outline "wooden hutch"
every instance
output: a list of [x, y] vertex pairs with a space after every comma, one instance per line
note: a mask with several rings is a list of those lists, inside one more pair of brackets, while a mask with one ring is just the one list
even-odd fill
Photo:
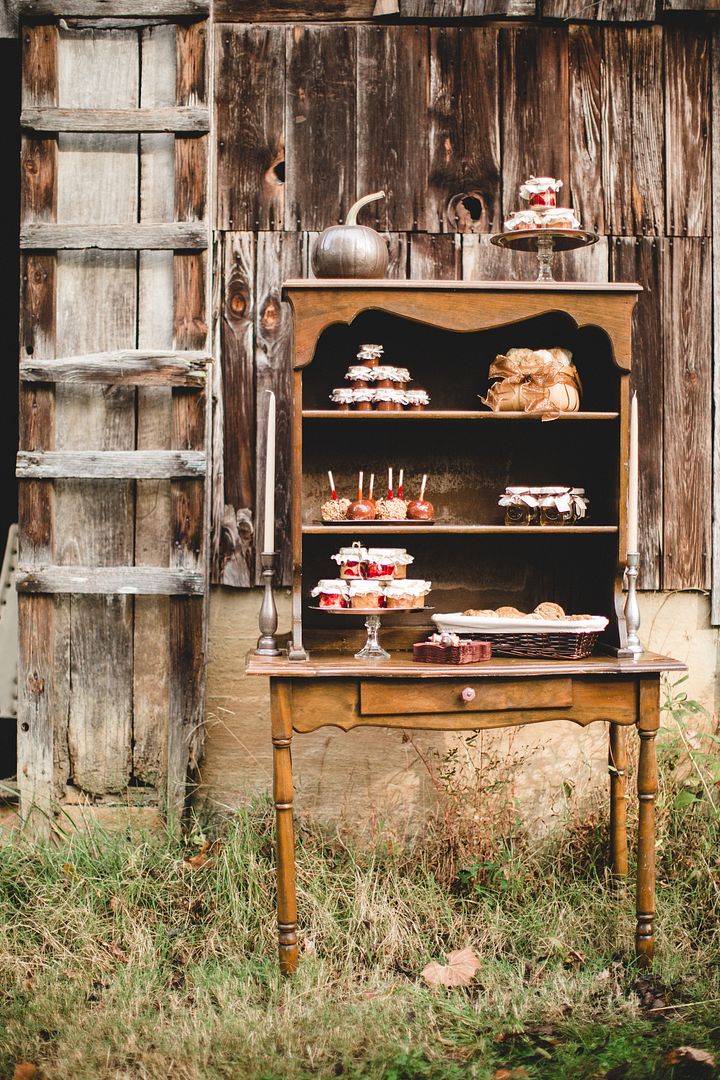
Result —
[[[297, 921], [294, 878], [293, 787], [290, 749], [293, 732], [308, 732], [329, 724], [348, 730], [358, 725], [441, 730], [484, 729], [563, 719], [583, 726], [598, 720], [610, 723], [611, 866], [618, 877], [627, 874], [625, 803], [625, 727], [636, 724], [641, 739], [637, 789], [640, 802], [636, 945], [639, 958], [649, 964], [653, 953], [654, 883], [654, 801], [657, 782], [654, 740], [659, 720], [660, 673], [684, 665], [647, 652], [635, 658], [627, 653], [622, 587], [625, 552], [632, 314], [640, 287], [633, 284], [301, 280], [287, 282], [282, 291], [294, 314], [294, 365], [292, 529], [294, 571], [292, 632], [281, 657], [248, 656], [248, 673], [270, 677], [278, 840], [278, 915], [281, 967], [290, 973], [297, 963]], [[415, 559], [413, 574], [433, 582], [428, 603], [439, 612], [512, 605], [525, 612], [550, 599], [571, 612], [604, 615], [610, 620], [600, 648], [583, 661], [500, 658], [464, 666], [414, 664], [410, 647], [433, 629], [429, 614], [415, 613], [382, 631], [382, 642], [392, 653], [390, 660], [360, 661], [353, 654], [364, 638], [361, 619], [315, 611], [309, 593], [320, 578], [334, 577], [331, 555], [352, 540], [407, 548]], [[544, 347], [569, 347], [583, 384], [581, 410], [549, 423], [523, 413], [493, 413], [479, 402], [488, 389], [488, 369], [495, 356], [513, 346]], [[320, 520], [320, 505], [327, 497], [327, 470], [332, 468], [339, 494], [353, 495], [359, 468], [383, 478], [389, 465], [404, 469], [406, 494], [416, 498], [420, 475], [427, 473], [435, 524], [330, 526]], [[408, 367], [415, 383], [430, 392], [430, 406], [423, 412], [341, 412], [328, 401], [362, 342], [382, 342], [389, 362]], [[559, 484], [586, 488], [592, 512], [587, 524], [507, 527], [497, 499], [508, 484]]]

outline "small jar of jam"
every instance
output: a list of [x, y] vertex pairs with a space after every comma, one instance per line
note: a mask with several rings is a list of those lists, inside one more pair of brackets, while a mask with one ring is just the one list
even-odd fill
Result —
[[526, 487], [508, 487], [499, 500], [499, 505], [504, 511], [504, 521], [506, 526], [524, 526], [537, 524], [539, 519], [538, 498], [533, 489]]
[[368, 581], [354, 581], [349, 584], [350, 608], [366, 609], [379, 608], [383, 606], [383, 587], [379, 582], [367, 580]]
[[374, 389], [366, 388], [360, 389], [353, 389], [348, 392], [352, 395], [352, 400], [356, 411], [372, 411], [376, 392]]
[[350, 591], [347, 582], [341, 579], [322, 579], [311, 593], [312, 597], [319, 597], [319, 606], [323, 608], [346, 608], [350, 606]]
[[375, 391], [375, 397], [376, 407], [378, 411], [402, 411], [406, 398], [404, 390], [380, 388]]
[[377, 367], [384, 352], [384, 346], [377, 344], [363, 344], [357, 354], [357, 359], [360, 364], [373, 368]]
[[336, 388], [331, 394], [330, 399], [337, 410], [344, 411], [349, 411], [353, 402], [353, 391], [348, 388]]
[[414, 557], [408, 554], [406, 549], [396, 548], [371, 548], [367, 550], [366, 574], [368, 579], [383, 579], [406, 578], [407, 566], [414, 561]]
[[426, 390], [419, 388], [405, 390], [406, 403], [409, 411], [424, 411], [429, 403], [429, 396]]
[[539, 490], [540, 524], [546, 526], [560, 526], [570, 524], [572, 519], [572, 505], [569, 488], [544, 488]]
[[373, 380], [373, 369], [365, 365], [354, 365], [349, 367], [348, 371], [344, 377], [350, 381], [351, 388], [360, 389], [368, 387]]
[[367, 549], [355, 543], [350, 547], [344, 547], [333, 557], [340, 569], [341, 578], [348, 580], [361, 579], [365, 577], [365, 569], [368, 556]]
[[377, 388], [393, 388], [396, 383], [395, 373], [397, 369], [389, 365], [380, 365], [374, 369], [374, 383]]

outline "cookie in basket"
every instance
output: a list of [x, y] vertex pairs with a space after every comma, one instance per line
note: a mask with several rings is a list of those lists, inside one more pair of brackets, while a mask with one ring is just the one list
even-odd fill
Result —
[[560, 605], [550, 602], [543, 602], [534, 609], [534, 614], [538, 614], [545, 619], [562, 619], [566, 617], [565, 611]]
[[482, 617], [490, 617], [494, 618], [498, 617], [495, 611], [491, 609], [468, 609], [463, 612], [463, 616]]
[[502, 606], [495, 610], [498, 617], [511, 618], [525, 618], [527, 614], [512, 606]]

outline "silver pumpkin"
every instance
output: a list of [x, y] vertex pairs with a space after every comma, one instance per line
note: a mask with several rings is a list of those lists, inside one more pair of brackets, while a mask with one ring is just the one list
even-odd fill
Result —
[[367, 204], [385, 197], [385, 193], [381, 191], [361, 198], [350, 208], [345, 224], [330, 227], [320, 234], [312, 255], [312, 269], [317, 278], [383, 278], [387, 270], [389, 259], [388, 247], [384, 238], [375, 229], [357, 224], [357, 213]]

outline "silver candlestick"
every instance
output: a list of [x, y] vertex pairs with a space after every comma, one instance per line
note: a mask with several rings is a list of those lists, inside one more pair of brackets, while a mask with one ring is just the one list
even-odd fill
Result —
[[260, 655], [267, 656], [276, 656], [280, 655], [275, 636], [278, 625], [278, 615], [273, 592], [273, 582], [278, 552], [261, 552], [262, 574], [264, 585], [264, 596], [259, 615], [259, 628], [261, 632], [255, 652]]
[[626, 570], [627, 584], [627, 596], [625, 606], [625, 616], [627, 635], [627, 642], [626, 651], [634, 656], [642, 654], [644, 649], [639, 640], [640, 614], [637, 596], [637, 587], [638, 569], [640, 557], [639, 553], [628, 553]]

